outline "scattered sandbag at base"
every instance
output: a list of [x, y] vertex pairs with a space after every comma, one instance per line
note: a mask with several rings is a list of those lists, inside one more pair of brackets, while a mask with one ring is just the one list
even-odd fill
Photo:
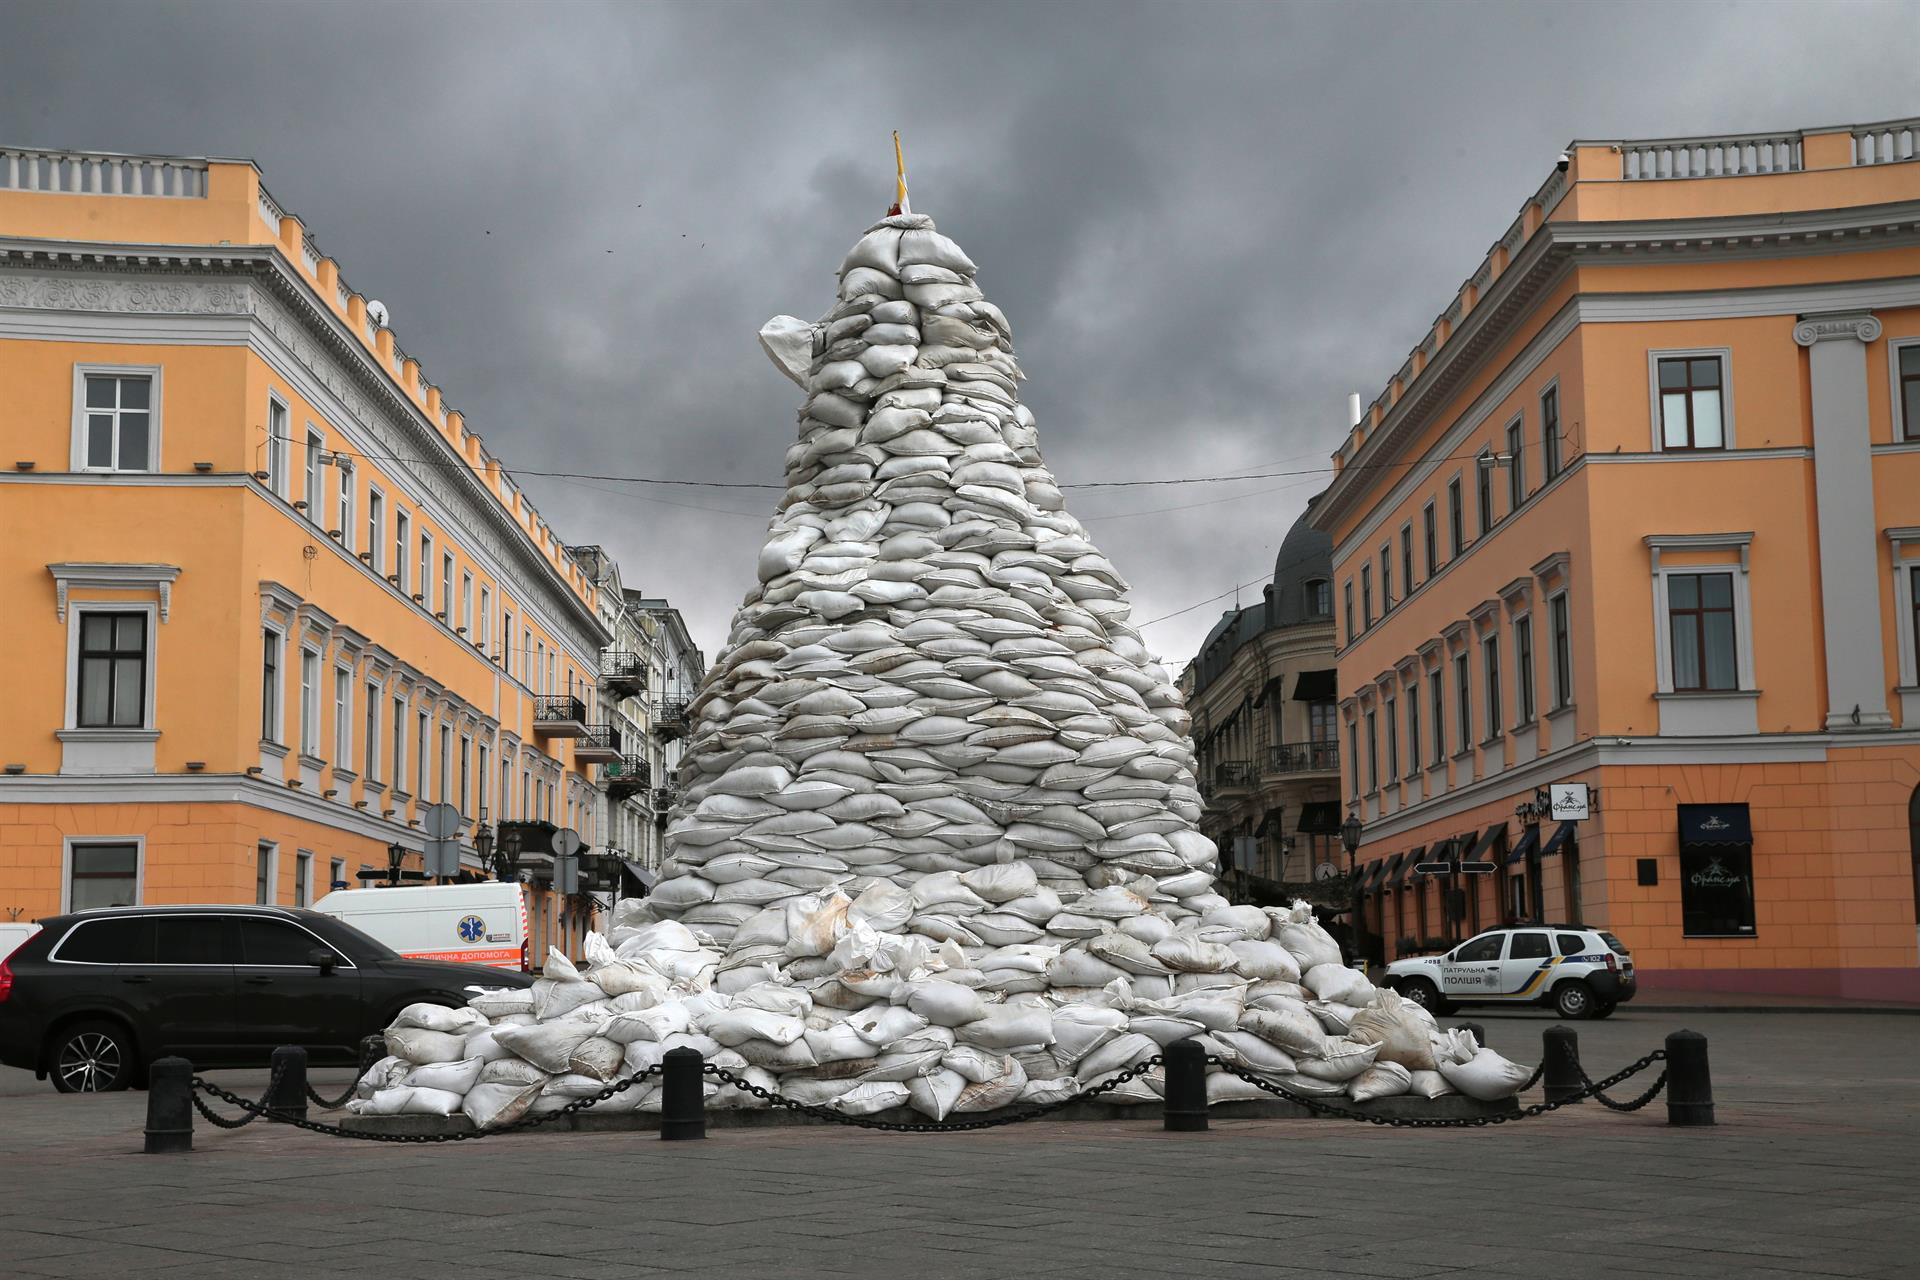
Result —
[[520, 1084], [481, 1082], [471, 1088], [461, 1101], [461, 1109], [477, 1129], [489, 1129], [514, 1123], [525, 1115], [528, 1108], [542, 1092], [544, 1081]]
[[1297, 1072], [1301, 1075], [1335, 1083], [1343, 1083], [1362, 1073], [1374, 1064], [1379, 1046], [1372, 1044], [1361, 1045], [1346, 1039], [1329, 1039], [1321, 1055], [1298, 1058]]
[[[1459, 1092], [1480, 1101], [1496, 1101], [1513, 1096], [1532, 1074], [1532, 1070], [1511, 1061], [1489, 1048], [1480, 1047], [1464, 1060], [1457, 1059], [1458, 1049], [1447, 1055], [1439, 1055], [1438, 1069], [1441, 1075]], [[1470, 1041], [1470, 1034], [1456, 1031], [1453, 1036]]]
[[925, 1075], [917, 1076], [907, 1081], [910, 1104], [914, 1108], [935, 1121], [944, 1121], [970, 1082], [958, 1072], [942, 1068]]
[[455, 1062], [465, 1057], [466, 1035], [412, 1027], [393, 1027], [385, 1032], [386, 1047], [390, 1054], [417, 1065], [436, 1063]]
[[1409, 1093], [1428, 1099], [1455, 1094], [1459, 1092], [1438, 1070], [1423, 1070], [1415, 1069], [1410, 1072]]
[[1430, 1016], [1418, 1005], [1392, 991], [1380, 990], [1373, 1005], [1354, 1013], [1347, 1030], [1349, 1038], [1362, 1043], [1377, 1043], [1381, 1046], [1378, 1061], [1398, 1063], [1414, 1071], [1429, 1071], [1437, 1069], [1433, 1054]]
[[1348, 1084], [1348, 1094], [1356, 1103], [1403, 1095], [1411, 1090], [1413, 1072], [1397, 1062], [1377, 1062], [1353, 1078]]

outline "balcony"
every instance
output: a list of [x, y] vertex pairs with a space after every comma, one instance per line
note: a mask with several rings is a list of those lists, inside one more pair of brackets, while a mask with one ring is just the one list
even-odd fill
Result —
[[1277, 745], [1268, 748], [1264, 772], [1269, 775], [1315, 772], [1337, 773], [1339, 769], [1339, 754], [1337, 742], [1313, 742]]
[[647, 667], [643, 655], [625, 652], [607, 652], [602, 658], [600, 678], [602, 686], [615, 699], [641, 695], [647, 688]]
[[611, 725], [587, 725], [583, 733], [575, 736], [573, 752], [575, 763], [611, 763], [621, 760], [623, 756], [621, 736], [619, 729]]
[[643, 757], [632, 755], [623, 755], [603, 765], [602, 781], [609, 798], [618, 801], [646, 791], [651, 787], [651, 772], [649, 763]]
[[653, 789], [652, 803], [655, 813], [656, 824], [664, 829], [668, 823], [671, 809], [678, 799], [676, 789], [666, 787]]
[[570, 695], [536, 697], [533, 729], [536, 735], [551, 738], [580, 738], [587, 735], [586, 708], [580, 699]]
[[690, 718], [686, 700], [663, 700], [653, 718], [652, 727], [654, 733], [664, 744], [687, 736], [690, 731]]
[[1222, 763], [1216, 766], [1214, 772], [1212, 792], [1215, 797], [1226, 800], [1248, 793], [1257, 783], [1257, 772], [1252, 762], [1238, 761]]

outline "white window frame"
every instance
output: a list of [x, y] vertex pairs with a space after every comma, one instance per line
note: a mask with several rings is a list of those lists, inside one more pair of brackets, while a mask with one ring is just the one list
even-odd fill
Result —
[[[162, 366], [156, 365], [76, 363], [73, 367], [73, 396], [71, 409], [70, 466], [73, 471], [100, 474], [147, 474], [159, 471], [161, 454], [162, 400]], [[148, 465], [144, 471], [124, 471], [117, 465], [103, 468], [86, 466], [86, 432], [85, 379], [89, 375], [125, 377], [146, 377], [150, 380]], [[114, 457], [118, 455], [116, 428]]]
[[[299, 742], [300, 755], [318, 759], [322, 743], [321, 722], [322, 691], [319, 686], [318, 675], [324, 665], [322, 650], [317, 645], [301, 644], [300, 651], [301, 732]], [[309, 683], [309, 670], [315, 678]]]
[[342, 858], [331, 858], [328, 865], [328, 890], [332, 892], [332, 886], [337, 882], [351, 884], [346, 875], [346, 860]]
[[397, 580], [396, 586], [404, 595], [409, 589], [408, 583], [410, 567], [412, 528], [410, 512], [396, 503], [393, 546], [395, 551], [393, 575]]
[[264, 698], [268, 685], [265, 679], [265, 637], [271, 633], [274, 642], [275, 672], [271, 724], [266, 723], [269, 719], [263, 707], [262, 728], [270, 730], [261, 740], [285, 746], [285, 701], [287, 634], [284, 629], [264, 624], [261, 629], [262, 651], [261, 686]]
[[[1550, 395], [1555, 401], [1554, 423], [1557, 427], [1563, 420], [1565, 405], [1561, 402], [1559, 378], [1555, 376], [1539, 389], [1534, 400], [1541, 420], [1542, 488], [1550, 484], [1566, 471], [1568, 463], [1562, 430], [1548, 431], [1545, 403]], [[1550, 459], [1556, 463], [1550, 476], [1547, 471]], [[1549, 436], [1554, 437], [1554, 443], [1549, 444]]]
[[362, 763], [364, 783], [370, 786], [379, 786], [381, 779], [381, 759], [380, 754], [382, 734], [381, 712], [382, 688], [378, 681], [371, 680], [364, 682], [362, 690], [366, 700], [365, 709], [367, 722], [363, 728], [365, 739]]
[[370, 481], [368, 487], [368, 498], [366, 512], [368, 538], [365, 550], [366, 562], [376, 574], [383, 574], [385, 539], [385, 492]]
[[392, 759], [388, 762], [386, 783], [393, 793], [406, 794], [406, 748], [410, 726], [408, 715], [409, 707], [405, 696], [391, 696], [388, 701], [391, 722], [387, 731], [393, 743]]
[[1526, 452], [1526, 426], [1523, 407], [1505, 425], [1501, 439], [1503, 450], [1510, 460], [1506, 467], [1507, 496], [1509, 504], [1508, 515], [1512, 515], [1523, 507], [1531, 495], [1527, 483], [1525, 462]]
[[1893, 577], [1893, 596], [1895, 607], [1900, 692], [1909, 692], [1920, 688], [1920, 654], [1915, 650], [1920, 642], [1915, 633], [1914, 610], [1914, 574], [1920, 570], [1920, 558], [1902, 558], [1907, 547], [1920, 548], [1920, 527], [1888, 528], [1885, 533], [1890, 543], [1890, 558]]
[[[67, 606], [67, 687], [64, 731], [70, 734], [107, 737], [130, 734], [151, 735], [156, 730], [157, 646], [160, 618], [159, 604], [133, 601], [74, 601]], [[142, 721], [139, 726], [91, 726], [82, 729], [77, 722], [80, 696], [79, 649], [82, 617], [90, 613], [137, 613], [146, 614], [146, 672]]]
[[145, 835], [89, 833], [82, 835], [68, 835], [63, 837], [60, 879], [60, 913], [65, 914], [72, 910], [71, 880], [73, 868], [73, 853], [75, 845], [132, 844], [136, 849], [136, 864], [133, 905], [141, 905], [144, 901], [145, 875]]
[[319, 460], [326, 455], [324, 434], [310, 421], [306, 425], [305, 447], [304, 486], [303, 499], [305, 503], [305, 514], [309, 521], [317, 525], [321, 524], [321, 511], [324, 499], [324, 484], [323, 475], [326, 464]]
[[[1546, 619], [1548, 626], [1549, 664], [1551, 670], [1552, 700], [1547, 713], [1553, 714], [1569, 709], [1574, 706], [1574, 688], [1573, 634], [1570, 593], [1569, 589], [1564, 588], [1546, 595]], [[1553, 618], [1556, 601], [1567, 613], [1567, 658], [1566, 687], [1562, 688], [1553, 630]]]
[[336, 506], [340, 545], [350, 553], [354, 551], [354, 536], [357, 517], [357, 506], [354, 479], [354, 468], [346, 461], [337, 461], [335, 468], [338, 475], [338, 484]]
[[478, 615], [477, 622], [479, 630], [477, 644], [484, 656], [490, 656], [492, 596], [491, 589], [483, 582], [479, 587]]
[[456, 568], [455, 556], [451, 550], [441, 552], [441, 605], [440, 612], [442, 621], [449, 627], [455, 625], [454, 575]]
[[1890, 337], [1886, 343], [1890, 396], [1891, 441], [1895, 443], [1920, 443], [1920, 422], [1911, 423], [1905, 422], [1900, 385], [1900, 352], [1904, 349], [1920, 347], [1920, 336], [1896, 338]]
[[[265, 444], [264, 469], [267, 473], [265, 484], [269, 491], [283, 500], [290, 500], [290, 431], [291, 413], [287, 399], [269, 390], [265, 429], [266, 439]], [[281, 429], [280, 434], [275, 433], [276, 410]]]
[[1505, 722], [1506, 707], [1501, 704], [1504, 699], [1507, 680], [1506, 664], [1502, 657], [1499, 629], [1495, 627], [1478, 637], [1479, 660], [1481, 683], [1482, 717], [1487, 723], [1487, 734], [1481, 745], [1489, 745], [1506, 734], [1508, 726]]
[[297, 908], [311, 907], [313, 899], [313, 870], [315, 858], [312, 850], [296, 849], [294, 864], [294, 901], [292, 905]]
[[[1751, 532], [1721, 534], [1649, 535], [1643, 540], [1650, 549], [1656, 649], [1656, 690], [1664, 696], [1713, 698], [1755, 693], [1756, 689], [1752, 650], [1753, 619], [1749, 581]], [[1731, 573], [1734, 597], [1737, 682], [1734, 690], [1676, 691], [1673, 683], [1668, 578], [1676, 574], [1720, 573]], [[1662, 564], [1662, 551], [1686, 551], [1737, 552], [1737, 560], [1706, 563]]]
[[462, 571], [459, 597], [460, 611], [458, 631], [472, 641], [474, 634], [474, 592], [475, 580], [471, 571]]
[[354, 761], [353, 748], [353, 700], [354, 681], [352, 667], [337, 663], [334, 668], [334, 688], [333, 695], [335, 720], [333, 764], [336, 770], [352, 770]]
[[[266, 840], [255, 840], [256, 860], [255, 890], [256, 894], [255, 905], [278, 905], [278, 860], [279, 846], [277, 842]], [[259, 865], [258, 860], [262, 851], [267, 852], [265, 898], [265, 902], [261, 903], [258, 871]]]
[[[1531, 609], [1516, 614], [1510, 619], [1512, 680], [1513, 686], [1512, 728], [1524, 729], [1536, 723], [1540, 713], [1538, 694], [1538, 638], [1532, 627]], [[1526, 661], [1523, 665], [1520, 638], [1523, 633], [1526, 638], [1525, 655]]]
[[415, 588], [415, 594], [419, 596], [422, 603], [430, 608], [433, 588], [433, 554], [435, 546], [433, 535], [423, 527], [419, 533], [419, 580]]
[[502, 627], [501, 662], [503, 673], [512, 676], [514, 667], [512, 659], [514, 648], [513, 641], [514, 617], [511, 611], [503, 608], [502, 613], [503, 620]]
[[1688, 449], [1671, 451], [1682, 457], [1697, 453], [1709, 456], [1735, 449], [1737, 445], [1733, 404], [1733, 382], [1730, 347], [1702, 347], [1694, 348], [1650, 349], [1647, 354], [1651, 450], [1656, 453], [1670, 452], [1665, 445], [1660, 399], [1659, 362], [1665, 359], [1694, 359], [1716, 357], [1721, 361], [1721, 387], [1722, 445], [1717, 449]]

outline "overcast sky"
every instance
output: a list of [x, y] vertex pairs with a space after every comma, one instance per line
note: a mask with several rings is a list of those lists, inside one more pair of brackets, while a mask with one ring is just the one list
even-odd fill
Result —
[[[510, 468], [775, 483], [799, 399], [758, 350], [755, 331], [773, 313], [822, 314], [843, 252], [891, 199], [890, 129], [905, 135], [913, 200], [979, 262], [981, 287], [1009, 315], [1046, 456], [1063, 483], [1270, 469], [1302, 474], [1235, 484], [1082, 492], [1068, 502], [1133, 586], [1136, 617], [1153, 648], [1180, 666], [1242, 582], [1256, 600], [1281, 536], [1326, 479], [1350, 390], [1370, 401], [1573, 138], [1642, 137], [1864, 121], [1920, 112], [1915, 4], [1158, 4], [436, 4], [7, 4], [0, 50], [0, 144], [251, 157], [355, 288], [388, 303], [398, 340]], [[625, 582], [678, 603], [711, 658], [745, 589], [775, 495], [527, 478], [524, 485], [563, 538], [606, 545], [621, 561]]]

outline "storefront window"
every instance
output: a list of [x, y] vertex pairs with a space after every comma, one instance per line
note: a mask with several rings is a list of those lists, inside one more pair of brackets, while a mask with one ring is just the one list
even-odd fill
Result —
[[1751, 937], [1755, 932], [1751, 828], [1746, 804], [1678, 805], [1683, 934], [1695, 937]]

